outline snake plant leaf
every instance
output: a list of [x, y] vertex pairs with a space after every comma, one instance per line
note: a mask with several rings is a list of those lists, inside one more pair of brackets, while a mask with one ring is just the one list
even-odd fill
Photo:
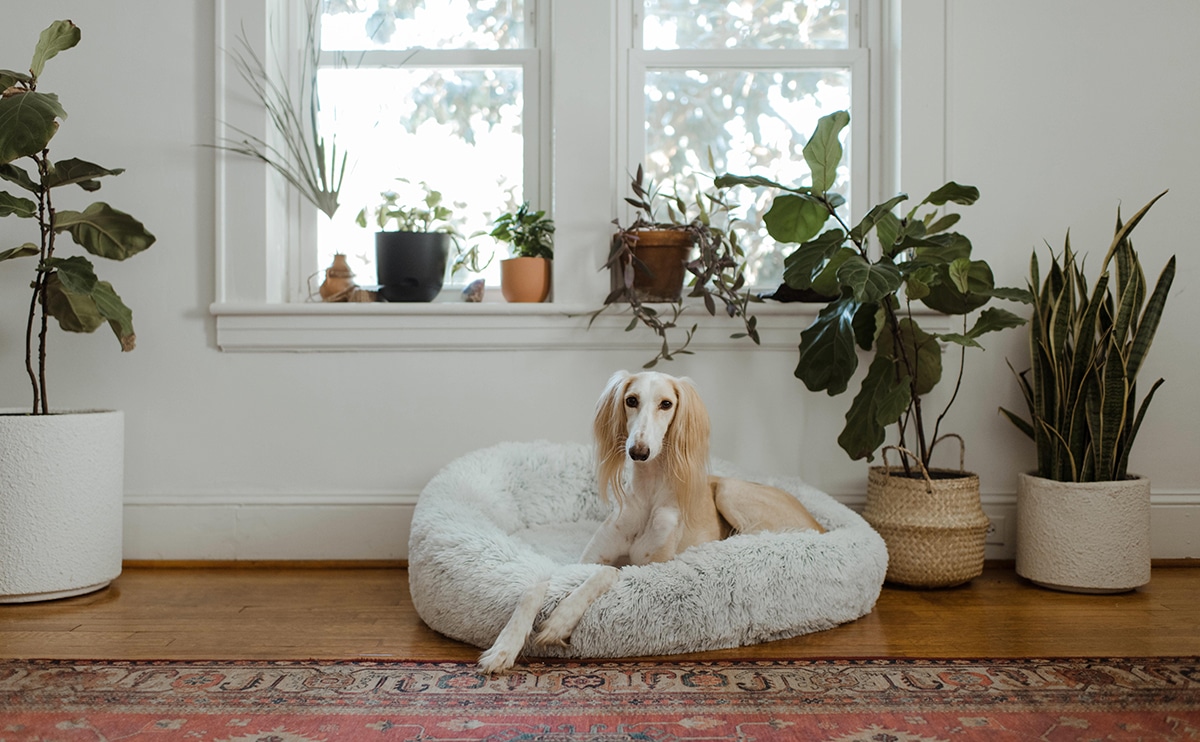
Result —
[[25, 244], [12, 248], [6, 250], [0, 251], [0, 262], [15, 258], [35, 256], [39, 254], [40, 250], [38, 246], [32, 243], [25, 243]]
[[870, 263], [859, 255], [854, 255], [838, 269], [837, 277], [842, 287], [849, 290], [859, 303], [876, 303], [897, 290], [902, 285], [902, 278], [899, 270], [891, 260], [885, 257], [874, 263]]
[[831, 397], [844, 392], [858, 364], [855, 346], [854, 320], [860, 304], [848, 293], [824, 307], [810, 326], [801, 333], [801, 340], [799, 361], [794, 373], [810, 391], [826, 391]]
[[803, 155], [808, 165], [811, 174], [813, 191], [824, 193], [831, 189], [836, 180], [838, 167], [843, 155], [843, 149], [839, 139], [840, 132], [849, 124], [850, 116], [846, 111], [838, 111], [819, 118], [814, 132], [803, 149]]
[[0, 191], [0, 217], [13, 215], [24, 218], [31, 218], [37, 215], [37, 207], [35, 203], [28, 199], [13, 196], [4, 191]]
[[838, 438], [838, 444], [854, 460], [862, 459], [873, 460], [873, 454], [885, 440], [887, 426], [897, 421], [907, 407], [911, 397], [908, 377], [897, 378], [893, 361], [879, 354], [873, 360], [845, 417], [846, 423]]
[[34, 155], [44, 150], [58, 129], [58, 121], [67, 117], [55, 94], [36, 92], [23, 92], [0, 98], [0, 165], [9, 163], [19, 158]]
[[96, 179], [101, 177], [118, 175], [124, 172], [124, 168], [108, 169], [100, 166], [77, 158], [71, 158], [54, 163], [46, 186], [52, 188], [70, 184], [77, 184], [87, 191], [96, 191], [100, 186]]
[[[784, 259], [784, 280], [787, 285], [798, 290], [812, 288], [814, 279], [822, 272], [830, 258], [845, 243], [846, 235], [841, 229], [832, 229], [823, 233], [815, 239], [801, 244]], [[838, 294], [836, 290], [829, 295]]]
[[156, 239], [137, 219], [102, 202], [96, 202], [87, 207], [83, 212], [69, 211], [58, 211], [55, 217], [54, 228], [57, 233], [69, 232], [74, 241], [94, 255], [115, 260], [123, 260], [150, 247]]
[[1129, 352], [1129, 373], [1135, 377], [1139, 371], [1148, 352], [1161, 319], [1167, 297], [1174, 279], [1176, 268], [1176, 259], [1173, 255], [1168, 261], [1158, 279], [1155, 288], [1145, 306]]
[[104, 323], [104, 319], [91, 295], [87, 293], [77, 293], [67, 289], [57, 273], [50, 273], [46, 280], [46, 299], [45, 306], [48, 313], [56, 319], [63, 330], [71, 332], [91, 333]]
[[828, 212], [820, 202], [808, 197], [792, 194], [785, 194], [775, 198], [770, 209], [763, 215], [763, 220], [769, 234], [779, 242], [790, 243], [803, 243], [810, 240], [819, 233], [829, 216]]
[[75, 24], [68, 20], [54, 21], [50, 26], [43, 30], [39, 38], [30, 67], [30, 72], [34, 78], [40, 77], [44, 68], [45, 62], [58, 54], [75, 46], [79, 43], [81, 36], [80, 30]]
[[[1160, 378], [1156, 381], [1143, 399], [1134, 421], [1127, 435], [1127, 441], [1132, 441], [1136, 436], [1141, 426], [1150, 403], [1156, 392], [1164, 384], [1164, 379]], [[1128, 461], [1132, 446], [1127, 444], [1123, 446], [1114, 474], [1117, 479], [1125, 479], [1128, 475]]]

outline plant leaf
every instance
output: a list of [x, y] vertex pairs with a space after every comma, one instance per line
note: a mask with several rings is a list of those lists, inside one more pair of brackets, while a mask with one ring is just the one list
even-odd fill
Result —
[[136, 339], [132, 322], [132, 311], [128, 308], [117, 294], [110, 283], [106, 281], [98, 281], [91, 295], [100, 313], [108, 322], [115, 335], [120, 343], [122, 352], [127, 352], [135, 349]]
[[75, 158], [71, 158], [63, 161], [56, 162], [51, 170], [49, 179], [46, 185], [51, 188], [72, 184], [79, 184], [86, 190], [94, 190], [100, 186], [90, 187], [84, 185], [102, 176], [118, 175], [124, 172], [124, 168], [108, 169], [95, 164]]
[[819, 193], [824, 193], [830, 190], [836, 180], [838, 167], [843, 155], [843, 149], [838, 137], [842, 129], [849, 124], [850, 116], [846, 111], [838, 111], [820, 118], [812, 135], [802, 151], [811, 173], [813, 190]]
[[81, 36], [79, 28], [69, 20], [63, 20], [54, 22], [42, 31], [36, 46], [30, 69], [31, 74], [36, 78], [41, 76], [45, 62], [59, 53], [73, 47], [79, 43]]
[[51, 273], [46, 280], [46, 311], [57, 320], [62, 329], [70, 332], [91, 333], [105, 322], [91, 295], [71, 292], [65, 288], [57, 273]]
[[861, 303], [876, 303], [898, 290], [902, 283], [902, 278], [899, 270], [888, 258], [883, 258], [878, 262], [873, 264], [856, 254], [844, 263], [838, 270], [837, 277], [843, 287], [850, 289], [855, 299]]
[[0, 262], [11, 259], [25, 257], [35, 256], [39, 254], [40, 250], [38, 246], [32, 243], [26, 243], [20, 246], [0, 251]]
[[0, 165], [9, 163], [19, 158], [33, 155], [43, 151], [58, 129], [57, 119], [65, 119], [66, 115], [55, 94], [35, 92], [25, 92], [0, 98]]
[[886, 436], [886, 426], [897, 421], [911, 400], [908, 377], [896, 378], [896, 369], [892, 360], [882, 355], [876, 355], [869, 367], [867, 374], [845, 417], [846, 423], [838, 438], [838, 444], [855, 460], [862, 459], [873, 460], [873, 454], [884, 441]]
[[39, 184], [35, 183], [25, 170], [10, 163], [0, 165], [0, 179], [6, 180], [15, 184], [25, 190], [35, 194], [39, 192], [41, 188]]
[[999, 308], [987, 308], [981, 312], [975, 324], [967, 333], [968, 337], [975, 338], [987, 333], [1022, 326], [1027, 320], [1007, 310]]
[[155, 239], [137, 219], [102, 202], [95, 202], [82, 212], [68, 211], [57, 211], [54, 227], [56, 232], [69, 232], [76, 243], [95, 255], [115, 260], [123, 260], [148, 248], [154, 243]]
[[830, 396], [844, 392], [858, 364], [853, 323], [859, 304], [852, 296], [844, 295], [839, 299], [831, 302], [824, 307], [810, 326], [801, 333], [800, 358], [794, 375], [804, 382], [809, 391], [826, 390]]
[[928, 204], [936, 206], [941, 206], [948, 202], [952, 202], [961, 205], [970, 205], [976, 202], [980, 196], [978, 188], [971, 186], [965, 186], [952, 181], [931, 193], [919, 205]]
[[51, 258], [45, 261], [45, 268], [56, 272], [63, 285], [64, 289], [72, 293], [90, 295], [94, 290], [98, 280], [91, 262], [81, 256], [73, 256], [68, 258]]
[[37, 215], [37, 206], [33, 201], [23, 198], [13, 196], [4, 191], [0, 191], [0, 217], [13, 215], [24, 218], [31, 218]]
[[[841, 229], [830, 229], [815, 239], [800, 245], [784, 259], [784, 280], [790, 287], [801, 290], [811, 288], [815, 278], [824, 268], [829, 259], [845, 241], [846, 235]], [[835, 291], [830, 294], [839, 293]]]
[[878, 204], [871, 209], [858, 225], [851, 229], [850, 234], [851, 238], [860, 241], [864, 238], [885, 214], [889, 214], [894, 207], [908, 198], [907, 194], [901, 193], [882, 203]]
[[908, 318], [901, 318], [897, 324], [895, 332], [899, 335], [901, 349], [897, 349], [893, 332], [886, 328], [880, 334], [878, 340], [878, 353], [893, 359], [913, 380], [913, 393], [920, 395], [928, 394], [942, 378], [942, 357], [941, 348], [936, 337], [925, 332], [913, 321]]
[[775, 198], [770, 209], [763, 215], [763, 220], [769, 234], [778, 241], [788, 243], [803, 243], [810, 240], [819, 233], [829, 216], [824, 206], [808, 197], [790, 194], [784, 194]]

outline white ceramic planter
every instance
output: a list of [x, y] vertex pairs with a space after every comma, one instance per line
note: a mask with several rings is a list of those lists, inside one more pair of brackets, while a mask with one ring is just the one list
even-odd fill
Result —
[[14, 410], [0, 410], [0, 603], [31, 602], [79, 595], [105, 587], [121, 573], [124, 439], [124, 413], [117, 411], [77, 412], [39, 416], [16, 414]]
[[1041, 586], [1058, 590], [1087, 593], [1109, 593], [1133, 590], [1148, 583], [1151, 576], [1150, 538], [1150, 479], [1142, 478], [1108, 482], [1080, 483], [1058, 482], [1023, 473], [1019, 475], [1017, 509], [1017, 573]]

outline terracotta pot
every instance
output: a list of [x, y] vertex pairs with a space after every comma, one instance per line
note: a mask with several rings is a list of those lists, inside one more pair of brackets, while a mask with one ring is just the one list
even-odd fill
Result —
[[319, 288], [319, 294], [323, 301], [348, 301], [350, 293], [355, 287], [353, 280], [354, 274], [349, 267], [346, 255], [338, 253], [334, 256], [332, 264], [325, 271], [325, 279]]
[[1150, 532], [1150, 479], [1141, 477], [1118, 481], [1079, 483], [1060, 482], [1022, 473], [1018, 482], [1016, 571], [1041, 587], [1064, 591], [1086, 593], [1109, 593], [1133, 590], [1148, 583], [1151, 577]]
[[0, 410], [0, 603], [29, 602], [75, 596], [104, 588], [121, 573], [124, 484], [124, 413], [117, 411], [76, 412], [34, 416], [11, 410]]
[[501, 272], [501, 291], [506, 301], [514, 303], [537, 303], [545, 301], [549, 294], [551, 283], [551, 260], [539, 257], [520, 257], [502, 260], [500, 264]]
[[633, 249], [634, 254], [641, 265], [634, 263], [634, 279], [633, 290], [641, 302], [674, 302], [680, 300], [687, 271], [686, 266], [694, 246], [694, 240], [691, 234], [677, 230], [638, 230], [637, 242]]

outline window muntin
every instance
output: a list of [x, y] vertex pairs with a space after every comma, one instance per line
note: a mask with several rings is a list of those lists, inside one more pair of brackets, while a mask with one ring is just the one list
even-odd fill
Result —
[[510, 49], [527, 48], [526, 3], [522, 0], [440, 0], [433, 2], [421, 0], [325, 0], [322, 21], [323, 43], [327, 49], [354, 50], [403, 49]]
[[[629, 170], [642, 163], [650, 177], [691, 203], [698, 191], [711, 187], [708, 153], [710, 149], [718, 172], [762, 175], [781, 182], [803, 184], [809, 175], [801, 152], [820, 115], [851, 108], [855, 127], [866, 127], [865, 96], [855, 94], [855, 76], [863, 71], [851, 22], [851, 0], [736, 2], [717, 0], [634, 0], [641, 9], [631, 49]], [[747, 254], [747, 281], [765, 289], [781, 283], [784, 252], [767, 234], [761, 218], [769, 201], [768, 193], [738, 188], [729, 200], [742, 206], [737, 213], [740, 244]], [[835, 189], [849, 200], [853, 137], [847, 133], [843, 143], [847, 152]]]

